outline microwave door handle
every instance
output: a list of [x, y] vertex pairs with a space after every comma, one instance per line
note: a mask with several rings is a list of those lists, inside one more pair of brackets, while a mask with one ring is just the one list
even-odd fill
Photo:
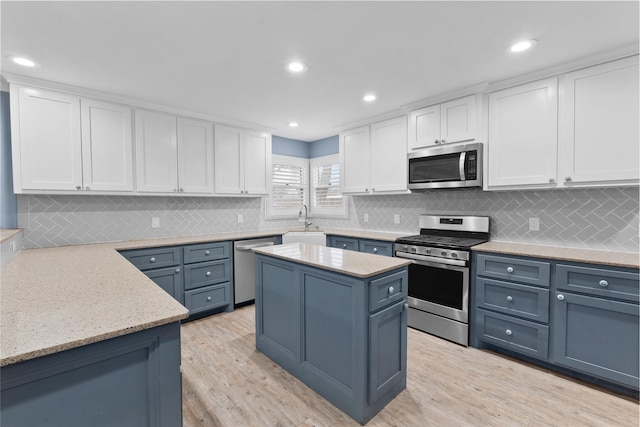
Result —
[[466, 151], [463, 151], [460, 156], [459, 163], [459, 167], [460, 181], [465, 181], [466, 177], [465, 173], [466, 155]]

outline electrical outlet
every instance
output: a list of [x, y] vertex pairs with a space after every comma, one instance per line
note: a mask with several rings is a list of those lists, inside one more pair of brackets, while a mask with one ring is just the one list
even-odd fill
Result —
[[160, 218], [158, 217], [152, 217], [152, 221], [151, 226], [153, 228], [160, 228]]
[[395, 214], [393, 215], [394, 223], [395, 224], [400, 224], [400, 216], [399, 214]]
[[368, 223], [369, 221], [369, 215], [370, 214], [366, 213], [365, 212], [364, 217], [363, 219], [365, 223]]
[[529, 231], [539, 231], [540, 229], [540, 227], [539, 218], [529, 218]]
[[243, 223], [243, 214], [239, 213], [237, 215], [237, 223]]

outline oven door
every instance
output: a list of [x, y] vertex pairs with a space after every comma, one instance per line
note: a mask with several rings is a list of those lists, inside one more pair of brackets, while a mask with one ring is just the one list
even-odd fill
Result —
[[416, 260], [410, 255], [406, 257], [396, 253], [397, 257], [411, 258], [413, 263], [409, 265], [408, 296], [408, 306], [427, 312], [464, 323], [468, 323], [469, 277], [469, 268], [465, 266], [451, 265], [439, 262]]

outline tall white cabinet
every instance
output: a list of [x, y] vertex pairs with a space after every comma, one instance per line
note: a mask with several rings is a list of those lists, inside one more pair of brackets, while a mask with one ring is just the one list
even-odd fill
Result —
[[136, 158], [137, 190], [143, 192], [178, 192], [177, 159], [177, 139], [176, 116], [141, 110], [136, 110]]
[[340, 134], [339, 150], [342, 174], [342, 193], [347, 194], [353, 193], [368, 194], [407, 191], [407, 116], [399, 117], [346, 131]]
[[217, 194], [244, 195], [262, 195], [268, 193], [267, 184], [270, 175], [271, 159], [271, 136], [265, 133], [227, 126], [215, 125], [215, 190]]
[[561, 174], [559, 177], [565, 186], [607, 182], [622, 184], [637, 184], [639, 177], [640, 146], [639, 123], [640, 113], [639, 109], [640, 99], [638, 56], [628, 58], [580, 70], [563, 75], [563, 89], [560, 100], [560, 134], [559, 157]]
[[207, 122], [193, 119], [177, 118], [177, 127], [178, 165], [178, 187], [180, 192], [192, 194], [213, 194], [214, 158], [213, 124]]

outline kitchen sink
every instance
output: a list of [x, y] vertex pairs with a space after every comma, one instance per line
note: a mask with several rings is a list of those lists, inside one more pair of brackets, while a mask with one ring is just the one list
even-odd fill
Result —
[[282, 244], [293, 243], [306, 243], [313, 244], [321, 246], [326, 246], [326, 235], [324, 232], [312, 231], [301, 231], [299, 232], [288, 232], [283, 235], [282, 240]]

